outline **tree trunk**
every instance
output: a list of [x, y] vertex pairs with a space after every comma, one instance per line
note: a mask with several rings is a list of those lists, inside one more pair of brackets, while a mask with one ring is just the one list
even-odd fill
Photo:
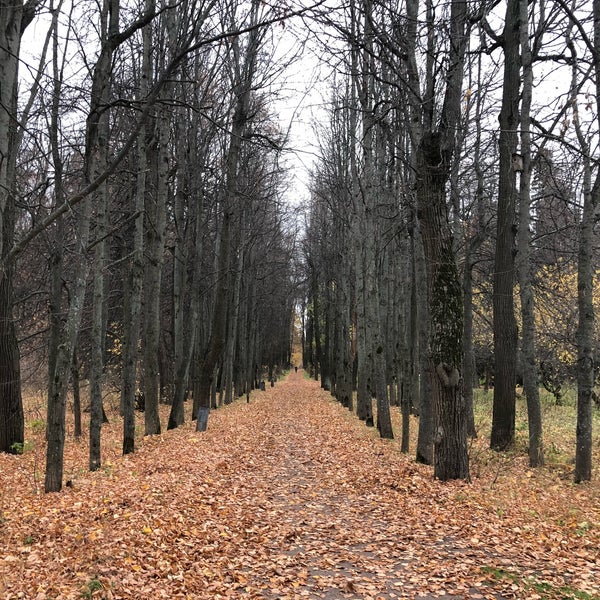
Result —
[[[104, 272], [105, 252], [106, 210], [107, 206], [105, 185], [104, 184], [92, 198], [96, 207], [96, 238], [102, 240], [96, 243], [93, 267], [93, 307], [91, 341], [90, 388], [90, 427], [89, 468], [91, 472], [99, 469], [101, 465], [101, 429], [103, 418], [102, 393], [102, 380], [104, 360], [104, 338], [105, 332], [103, 314], [105, 290]], [[108, 121], [106, 125], [105, 134], [108, 134]]]
[[[468, 42], [466, 3], [461, 0], [453, 0], [450, 9], [450, 48], [446, 70], [446, 85], [438, 130], [433, 130], [430, 124], [423, 132], [417, 149], [416, 170], [416, 192], [417, 214], [421, 226], [427, 273], [427, 301], [430, 323], [427, 368], [430, 379], [435, 418], [434, 447], [434, 476], [442, 480], [470, 478], [467, 448], [466, 418], [461, 380], [463, 317], [462, 297], [446, 200], [446, 187], [450, 176], [452, 160], [456, 160], [457, 131], [460, 125], [464, 60]], [[428, 86], [434, 82], [428, 78]]]
[[130, 264], [129, 282], [125, 304], [125, 336], [123, 352], [122, 379], [122, 394], [121, 401], [123, 412], [123, 444], [122, 451], [124, 455], [135, 452], [135, 396], [137, 389], [137, 372], [138, 350], [143, 282], [144, 221], [146, 186], [147, 156], [146, 147], [146, 127], [142, 127], [139, 135], [137, 152], [138, 164], [138, 171], [136, 176], [135, 215], [133, 234], [133, 246]]
[[353, 233], [355, 245], [356, 266], [355, 270], [356, 284], [356, 325], [358, 369], [357, 404], [357, 415], [359, 419], [364, 420], [367, 426], [374, 426], [374, 420], [371, 393], [369, 389], [369, 381], [372, 366], [369, 361], [369, 356], [367, 348], [367, 341], [365, 317], [365, 295], [364, 252], [359, 233]]
[[244, 250], [243, 243], [238, 250], [238, 254], [235, 275], [233, 285], [233, 290], [230, 309], [229, 330], [224, 359], [224, 404], [231, 404], [233, 401], [233, 370], [234, 356], [237, 343], [239, 310], [243, 268], [244, 266]]
[[502, 451], [510, 447], [514, 441], [515, 425], [517, 326], [514, 311], [514, 293], [515, 271], [514, 246], [516, 229], [515, 218], [516, 197], [515, 172], [513, 168], [513, 156], [517, 148], [517, 135], [520, 88], [519, 23], [520, 0], [508, 0], [503, 37], [505, 61], [502, 104], [499, 119], [500, 128], [499, 139], [499, 178], [496, 245], [493, 280], [493, 319], [495, 366], [493, 415], [490, 445], [492, 449]]
[[414, 339], [419, 341], [413, 347], [411, 398], [419, 416], [416, 455], [416, 460], [422, 464], [433, 465], [434, 461], [434, 437], [435, 417], [431, 386], [434, 373], [430, 372], [428, 352], [430, 324], [429, 311], [427, 303], [427, 272], [423, 247], [423, 238], [420, 225], [415, 224], [412, 242], [413, 266], [413, 290], [411, 296], [411, 319], [414, 324], [413, 331]]
[[[595, 314], [593, 302], [594, 294], [594, 243], [595, 237], [594, 228], [600, 197], [600, 172], [591, 186], [591, 163], [588, 144], [583, 135], [579, 115], [577, 100], [578, 88], [577, 83], [578, 69], [575, 46], [571, 41], [570, 47], [573, 58], [572, 92], [573, 119], [584, 159], [584, 180], [583, 184], [584, 198], [583, 212], [579, 228], [578, 268], [577, 277], [579, 321], [577, 332], [577, 411], [576, 444], [574, 479], [575, 483], [590, 481], [592, 477], [593, 435], [593, 417], [592, 398], [594, 382], [594, 336]], [[600, 109], [600, 58], [597, 53], [600, 48], [600, 0], [593, 0], [594, 27], [593, 42], [596, 53], [594, 57], [594, 67], [596, 95], [596, 110]]]
[[521, 109], [521, 149], [523, 168], [520, 179], [519, 208], [519, 222], [517, 234], [517, 247], [516, 266], [519, 283], [522, 325], [522, 347], [523, 387], [527, 402], [529, 434], [529, 466], [534, 467], [542, 466], [544, 462], [542, 430], [542, 420], [539, 390], [535, 340], [536, 336], [534, 298], [531, 282], [532, 274], [530, 255], [531, 236], [530, 231], [531, 216], [530, 211], [531, 150], [530, 121], [530, 113], [533, 85], [533, 69], [531, 51], [529, 45], [528, 4], [527, 0], [520, 0], [520, 30], [521, 58], [523, 66], [523, 85]]
[[[49, 317], [48, 352], [48, 383], [47, 394], [51, 392], [50, 388], [55, 368], [61, 329], [62, 320], [64, 316], [63, 307], [63, 276], [65, 221], [61, 215], [57, 220], [54, 235], [50, 242], [49, 270], [50, 274]], [[54, 171], [54, 184], [55, 206], [59, 206], [64, 203], [63, 164], [59, 142], [59, 117], [60, 99], [62, 88], [62, 73], [59, 67], [59, 34], [58, 27], [60, 11], [57, 7], [53, 14], [52, 21], [52, 30], [53, 50], [52, 54], [53, 86], [49, 136], [52, 156], [52, 164]], [[76, 421], [76, 437], [81, 436], [81, 416], [79, 412], [79, 428]]]
[[157, 142], [157, 161], [156, 188], [153, 197], [146, 200], [146, 236], [145, 253], [147, 257], [144, 274], [144, 285], [143, 352], [145, 409], [144, 414], [145, 435], [155, 435], [161, 432], [159, 411], [160, 391], [160, 368], [159, 363], [161, 320], [160, 301], [161, 297], [162, 272], [164, 261], [164, 251], [169, 171], [169, 119], [162, 113], [155, 122]]
[[[463, 301], [464, 305], [463, 346], [464, 359], [463, 370], [465, 406], [467, 413], [467, 432], [469, 436], [475, 438], [477, 434], [474, 416], [473, 388], [476, 378], [476, 371], [473, 350], [473, 256], [487, 238], [488, 232], [485, 197], [485, 177], [481, 164], [482, 115], [483, 95], [477, 94], [476, 102], [475, 127], [476, 131], [475, 146], [473, 154], [473, 159], [476, 178], [476, 202], [475, 231], [471, 237], [465, 241], [466, 246], [463, 277]], [[482, 84], [482, 58], [479, 54], [477, 69], [477, 84], [479, 88]]]
[[207, 351], [201, 363], [198, 377], [194, 383], [194, 399], [198, 404], [198, 414], [196, 431], [205, 431], [208, 423], [208, 416], [212, 403], [212, 389], [215, 384], [214, 380], [219, 360], [220, 360], [225, 346], [227, 297], [229, 292], [229, 276], [231, 221], [232, 216], [228, 208], [224, 206], [222, 220], [218, 268], [218, 279], [216, 291], [214, 298], [215, 303], [208, 347]]
[[320, 376], [322, 376], [322, 361], [321, 332], [320, 322], [321, 316], [319, 293], [319, 282], [317, 273], [313, 266], [313, 272], [311, 280], [312, 284], [313, 314], [313, 327], [312, 329], [315, 341], [314, 364], [314, 379], [318, 381]]
[[[12, 267], [8, 267], [0, 276], [0, 452], [18, 452], [24, 442], [24, 416], [21, 396], [19, 352], [12, 313]], [[5, 217], [3, 224], [8, 224]]]
[[407, 454], [410, 450], [410, 416], [412, 383], [413, 349], [417, 344], [416, 325], [413, 321], [412, 314], [414, 306], [415, 286], [411, 280], [412, 268], [412, 261], [410, 248], [413, 239], [408, 239], [401, 246], [401, 265], [400, 269], [402, 292], [401, 296], [406, 300], [399, 308], [402, 324], [399, 332], [400, 338], [398, 370], [397, 378], [398, 384], [398, 399], [401, 410], [402, 418], [401, 451]]
[[[47, 442], [45, 488], [46, 492], [59, 491], [62, 487], [64, 436], [65, 438], [65, 414], [69, 377], [83, 310], [89, 267], [87, 252], [90, 232], [90, 223], [92, 200], [87, 196], [81, 201], [77, 239], [79, 256], [66, 321], [63, 328], [48, 398], [48, 413], [46, 433]], [[101, 120], [103, 114], [106, 110], [106, 102], [111, 80], [112, 57], [116, 47], [131, 35], [134, 30], [130, 29], [130, 33], [122, 38], [116, 35], [118, 30], [118, 0], [107, 0], [103, 6], [104, 16], [108, 15], [107, 27], [102, 32], [100, 53], [93, 70], [89, 112], [86, 123], [85, 155], [84, 160], [84, 189], [89, 186], [102, 163], [103, 146]]]
[[[137, 168], [134, 207], [133, 241], [128, 275], [129, 283], [127, 297], [125, 301], [125, 335], [123, 352], [121, 405], [123, 412], [123, 455], [135, 452], [135, 398], [137, 387], [138, 346], [141, 326], [142, 297], [144, 272], [144, 229], [145, 201], [147, 189], [148, 155], [147, 141], [148, 131], [147, 124], [142, 124], [137, 139]], [[152, 25], [148, 25], [142, 29], [142, 60], [140, 76], [140, 101], [144, 101], [150, 88], [152, 76], [151, 65]], [[146, 11], [154, 13], [155, 8], [155, 0], [146, 0]]]
[[[92, 195], [90, 200], [95, 210], [95, 238], [94, 259], [92, 267], [93, 282], [90, 375], [90, 425], [89, 470], [94, 471], [101, 467], [101, 427], [105, 416], [102, 403], [102, 383], [104, 360], [105, 336], [105, 280], [104, 267], [106, 251], [106, 232], [108, 201], [108, 190], [106, 180]], [[119, 32], [119, 0], [105, 0], [101, 13], [102, 47], [95, 69], [95, 85], [91, 91], [98, 108], [91, 112], [90, 126], [94, 132], [94, 145], [90, 152], [88, 165], [89, 181], [93, 181], [107, 168], [109, 147], [110, 125], [111, 75], [114, 48], [109, 41]]]
[[61, 341], [56, 359], [56, 365], [52, 378], [48, 400], [46, 438], [47, 444], [46, 457], [45, 492], [54, 492], [62, 490], [63, 460], [63, 454], [65, 438], [65, 420], [66, 404], [69, 380], [83, 310], [89, 265], [88, 258], [85, 252], [89, 238], [91, 203], [91, 199], [85, 199], [80, 206], [81, 211], [77, 230], [80, 256], [77, 262], [76, 277], [71, 291], [68, 312], [61, 336]]
[[465, 263], [463, 275], [463, 353], [463, 378], [464, 396], [467, 424], [467, 433], [469, 437], [473, 438], [477, 437], [474, 415], [473, 393], [473, 389], [475, 377], [475, 368], [473, 352], [473, 288], [472, 273], [471, 254], [468, 250], [465, 257]]
[[417, 189], [418, 214], [423, 232], [424, 250], [427, 263], [428, 301], [430, 324], [428, 375], [431, 379], [433, 404], [435, 415], [434, 450], [434, 476], [442, 480], [470, 478], [467, 447], [466, 417], [462, 392], [460, 369], [462, 358], [462, 294], [453, 249], [452, 234], [448, 219], [445, 194], [448, 161], [451, 150], [443, 147], [440, 133], [424, 133], [418, 150]]
[[3, 264], [0, 268], [0, 452], [15, 452], [24, 442], [24, 419], [21, 392], [19, 354], [12, 312], [12, 294], [14, 265], [5, 263], [5, 259], [12, 245], [14, 233], [15, 205], [14, 168], [17, 150], [16, 145], [17, 100], [16, 96], [20, 42], [22, 31], [23, 1], [2, 2], [0, 4], [0, 87], [0, 260]]
[[190, 306], [186, 330], [184, 335], [182, 353], [180, 359], [176, 361], [175, 378], [175, 388], [173, 402], [170, 413], [167, 429], [172, 429], [184, 424], [184, 403], [189, 384], [191, 364], [196, 340], [199, 336], [199, 329], [197, 323], [200, 312], [201, 278], [202, 277], [201, 266], [202, 220], [203, 212], [202, 208], [203, 198], [198, 198], [195, 210], [194, 242], [192, 253], [193, 269], [192, 273]]
[[340, 267], [340, 280], [336, 288], [336, 298], [335, 302], [337, 329], [335, 346], [337, 350], [336, 359], [336, 395], [338, 400], [342, 405], [350, 410], [353, 410], [352, 373], [349, 342], [350, 344], [350, 312], [348, 288], [348, 267], [345, 263], [345, 252], [341, 258], [343, 263]]
[[[600, 175], [598, 175], [590, 194], [589, 177], [587, 186], [588, 192], [584, 194], [584, 204], [579, 235], [578, 268], [578, 298], [579, 320], [577, 332], [577, 410], [576, 445], [574, 482], [578, 483], [591, 480], [592, 474], [593, 432], [593, 418], [592, 397], [594, 382], [594, 327], [595, 317], [593, 303], [594, 264], [593, 257], [594, 233], [594, 216], [600, 200]], [[594, 0], [594, 7], [597, 12], [596, 18], [600, 24], [600, 0]], [[596, 76], [600, 76], [599, 68]]]
[[73, 404], [74, 426], [74, 438], [79, 439], [82, 434], [81, 409], [80, 378], [79, 375], [79, 360], [78, 362], [77, 352], [74, 352], [72, 365], [71, 368], [71, 378], [73, 394]]

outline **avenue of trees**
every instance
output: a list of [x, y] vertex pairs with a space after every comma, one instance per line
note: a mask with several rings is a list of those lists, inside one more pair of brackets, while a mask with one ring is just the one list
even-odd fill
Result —
[[[199, 430], [206, 428], [210, 408], [245, 394], [290, 360], [290, 336], [296, 293], [294, 275], [296, 232], [281, 200], [287, 183], [283, 159], [285, 137], [270, 109], [270, 95], [284, 66], [274, 59], [278, 24], [294, 11], [260, 2], [169, 0], [78, 2], [56, 0], [20, 2], [1, 0], [0, 5], [0, 145], [1, 290], [0, 343], [0, 451], [18, 451], [24, 440], [22, 393], [33, 374], [41, 382], [47, 372], [46, 492], [62, 489], [67, 398], [73, 398], [76, 436], [81, 434], [82, 411], [89, 410], [89, 468], [96, 471], [101, 465], [100, 442], [106, 392], [118, 389], [123, 420], [123, 453], [134, 452], [136, 402], [144, 404], [144, 433], [151, 435], [184, 423], [184, 402], [191, 396]], [[36, 26], [35, 49], [29, 48], [28, 61], [20, 61], [21, 42], [28, 26]], [[171, 404], [168, 424], [159, 422], [159, 401]]]
[[600, 2], [521, 0], [466, 2], [462, 0], [348, 0], [338, 12], [320, 14], [328, 45], [337, 49], [329, 60], [334, 74], [327, 119], [319, 128], [320, 156], [314, 170], [304, 253], [306, 280], [304, 362], [341, 403], [353, 409], [351, 390], [356, 387], [357, 416], [378, 428], [382, 437], [393, 437], [388, 403], [402, 407], [402, 448], [408, 452], [409, 413], [419, 415], [417, 460], [433, 465], [436, 478], [469, 478], [467, 438], [476, 434], [473, 412], [473, 386], [493, 384], [492, 450], [505, 451], [515, 442], [516, 384], [522, 385], [527, 404], [530, 466], [544, 464], [543, 435], [539, 388], [543, 385], [559, 399], [569, 383], [578, 387], [575, 482], [591, 479], [594, 364], [599, 332], [595, 326], [593, 285], [597, 277], [597, 237], [594, 232], [600, 183], [597, 165], [600, 68]]
[[[317, 0], [299, 3], [253, 0], [0, 0], [0, 452], [17, 452], [24, 444], [23, 392], [31, 377], [43, 382], [47, 398], [45, 491], [61, 490], [67, 408], [73, 406], [76, 437], [82, 433], [82, 412], [89, 416], [89, 469], [99, 469], [106, 392], [118, 390], [123, 421], [123, 454], [135, 452], [136, 406], [143, 403], [144, 434], [160, 434], [159, 403], [171, 405], [167, 429], [182, 425], [188, 398], [198, 431], [206, 430], [210, 409], [244, 395], [290, 363], [294, 322], [301, 320], [303, 365], [342, 403], [386, 438], [394, 437], [390, 405], [402, 407], [402, 450], [409, 451], [409, 414], [419, 414], [417, 460], [432, 465], [438, 479], [469, 479], [468, 437], [476, 435], [472, 391], [477, 380], [494, 386], [491, 449], [504, 452], [514, 443], [516, 388], [521, 383], [527, 401], [530, 466], [545, 462], [539, 390], [543, 384], [559, 399], [569, 380], [577, 386], [576, 482], [591, 479], [595, 349], [598, 342], [593, 288], [597, 273], [595, 225], [600, 184], [597, 161], [600, 121], [600, 0]], [[288, 139], [274, 111], [282, 80], [301, 52], [303, 35], [332, 71], [326, 117], [315, 126], [321, 152], [314, 166], [302, 239], [293, 210], [283, 202], [290, 177], [285, 168]], [[296, 29], [297, 45], [282, 51], [281, 38], [287, 27]], [[35, 48], [24, 52], [23, 40], [35, 38]]]

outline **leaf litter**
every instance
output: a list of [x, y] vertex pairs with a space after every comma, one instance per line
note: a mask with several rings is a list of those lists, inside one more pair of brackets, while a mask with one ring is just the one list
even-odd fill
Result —
[[40, 494], [40, 473], [44, 452], [42, 441], [21, 457], [0, 456], [0, 598], [77, 598], [314, 599], [503, 598], [600, 598], [600, 514], [598, 484], [574, 486], [545, 471], [533, 472], [521, 464], [507, 468], [500, 481], [492, 469], [482, 469], [472, 483], [433, 481], [431, 469], [400, 453], [396, 441], [381, 440], [300, 371], [264, 392], [254, 392], [250, 404], [240, 401], [211, 413], [208, 432], [196, 433], [192, 424], [144, 440], [135, 454], [120, 458], [119, 421], [103, 429], [104, 468], [94, 473], [85, 472], [86, 443], [68, 441], [65, 461], [71, 485], [59, 494]]

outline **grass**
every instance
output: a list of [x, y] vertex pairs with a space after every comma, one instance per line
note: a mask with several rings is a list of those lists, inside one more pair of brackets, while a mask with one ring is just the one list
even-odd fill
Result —
[[[575, 453], [576, 409], [576, 391], [572, 388], [565, 391], [562, 406], [557, 406], [552, 395], [542, 388], [540, 392], [540, 400], [542, 408], [542, 423], [544, 435], [544, 447], [546, 464], [548, 468], [566, 471], [572, 471]], [[491, 427], [491, 419], [493, 403], [493, 391], [485, 392], [481, 389], [475, 389], [474, 394], [475, 418], [479, 438], [489, 439]], [[519, 389], [517, 393], [515, 430], [515, 441], [513, 447], [509, 450], [508, 455], [526, 455], [528, 450], [528, 429], [526, 399]], [[595, 452], [594, 461], [597, 467], [600, 457], [600, 410], [595, 409], [593, 427], [595, 433], [594, 446]]]
[[[505, 452], [499, 453], [488, 449], [492, 422], [493, 390], [474, 389], [474, 407], [477, 438], [470, 441], [469, 451], [472, 476], [477, 477], [484, 476], [486, 472], [497, 470], [502, 471], [515, 468], [525, 472], [528, 468], [528, 427], [526, 399], [519, 388], [517, 394], [514, 444]], [[562, 405], [557, 406], [552, 395], [541, 387], [540, 398], [542, 409], [542, 418], [545, 467], [539, 472], [552, 473], [564, 480], [572, 479], [574, 467], [576, 420], [576, 391], [572, 388], [565, 391]], [[593, 425], [594, 438], [593, 449], [594, 480], [600, 479], [600, 410], [594, 408]], [[414, 453], [417, 444], [418, 418], [411, 416], [410, 453]], [[394, 432], [399, 439], [402, 419], [399, 407], [391, 407]], [[374, 427], [370, 432], [375, 438], [379, 435]], [[376, 405], [373, 401], [373, 408], [376, 418]], [[356, 407], [356, 393], [353, 403]]]
[[510, 583], [528, 591], [535, 592], [539, 598], [569, 600], [598, 600], [598, 596], [576, 589], [568, 585], [558, 586], [553, 585], [545, 581], [540, 581], [534, 576], [530, 576], [524, 577], [516, 573], [499, 568], [494, 567], [482, 566], [481, 571], [494, 581]]
[[82, 590], [82, 597], [85, 598], [92, 599], [94, 596], [94, 592], [105, 589], [102, 582], [96, 578], [94, 578], [87, 582], [84, 590]]

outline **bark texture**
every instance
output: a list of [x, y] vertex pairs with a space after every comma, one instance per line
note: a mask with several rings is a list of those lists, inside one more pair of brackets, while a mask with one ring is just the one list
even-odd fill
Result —
[[508, 0], [503, 37], [505, 59], [502, 103], [499, 119], [499, 178], [496, 245], [493, 280], [493, 315], [495, 370], [492, 430], [490, 444], [492, 449], [502, 451], [510, 447], [514, 441], [515, 423], [517, 327], [514, 309], [516, 206], [517, 197], [513, 156], [517, 148], [517, 129], [519, 120], [520, 68], [519, 43], [520, 29], [519, 20], [520, 0]]

